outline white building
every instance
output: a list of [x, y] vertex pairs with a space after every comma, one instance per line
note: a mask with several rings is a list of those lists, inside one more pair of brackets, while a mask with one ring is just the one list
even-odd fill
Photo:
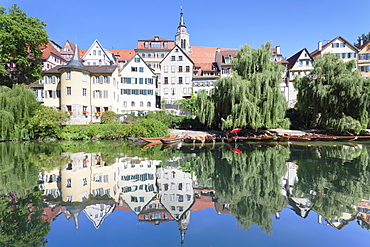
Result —
[[176, 45], [167, 55], [160, 64], [162, 81], [159, 88], [162, 99], [165, 103], [173, 103], [178, 100], [184, 98], [188, 98], [192, 92], [192, 70], [194, 63], [180, 47]]
[[143, 60], [140, 55], [136, 54], [129, 62], [125, 64], [120, 72], [119, 71], [120, 83], [118, 84], [119, 94], [119, 103], [120, 107], [119, 113], [126, 114], [132, 114], [139, 115], [147, 113], [149, 111], [156, 111], [156, 97], [155, 93], [156, 89], [156, 77], [153, 71]]

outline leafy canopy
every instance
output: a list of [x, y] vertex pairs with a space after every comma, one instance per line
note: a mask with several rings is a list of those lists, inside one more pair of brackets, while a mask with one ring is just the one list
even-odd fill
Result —
[[358, 132], [369, 124], [369, 97], [370, 81], [362, 78], [360, 72], [354, 68], [357, 66], [355, 61], [344, 62], [337, 56], [333, 54], [325, 54], [317, 59], [314, 64], [314, 68], [309, 75], [296, 79], [295, 86], [298, 91], [298, 107], [304, 118], [311, 122], [311, 127], [317, 127], [342, 131], [344, 130]]
[[289, 121], [284, 119], [287, 106], [286, 100], [280, 91], [280, 84], [282, 80], [284, 69], [282, 65], [271, 62], [272, 53], [271, 48], [271, 42], [260, 46], [262, 47], [254, 51], [249, 45], [243, 45], [233, 60], [233, 76], [220, 78], [217, 82], [215, 87], [208, 96], [205, 91], [200, 91], [197, 98], [198, 116], [201, 122], [208, 125], [218, 125], [222, 123], [224, 128], [246, 127], [254, 129], [263, 128], [274, 128], [281, 127], [285, 128], [289, 127]]
[[29, 17], [15, 4], [9, 8], [7, 14], [4, 7], [0, 5], [0, 79], [0, 84], [11, 87], [15, 83], [22, 84], [20, 83], [30, 84], [41, 78], [42, 68], [42, 59], [41, 61], [42, 52], [41, 48], [47, 44], [48, 38], [45, 28], [46, 24], [38, 18]]

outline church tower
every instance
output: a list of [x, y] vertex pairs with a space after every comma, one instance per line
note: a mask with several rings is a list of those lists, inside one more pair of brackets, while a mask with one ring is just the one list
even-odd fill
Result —
[[185, 25], [182, 9], [181, 7], [180, 17], [180, 21], [177, 32], [175, 36], [175, 43], [187, 54], [189, 54], [191, 52], [190, 45], [190, 36], [188, 32], [187, 33], [187, 28]]

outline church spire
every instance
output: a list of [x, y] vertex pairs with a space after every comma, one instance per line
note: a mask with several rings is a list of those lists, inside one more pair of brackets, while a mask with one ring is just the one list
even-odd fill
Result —
[[64, 66], [61, 68], [76, 69], [86, 71], [88, 71], [82, 63], [79, 56], [78, 47], [76, 43], [75, 50], [73, 56], [69, 62]]
[[189, 54], [191, 52], [190, 43], [190, 36], [188, 32], [187, 31], [187, 27], [185, 26], [184, 17], [182, 9], [182, 7], [181, 5], [180, 12], [180, 21], [179, 25], [177, 29], [177, 32], [175, 36], [175, 43], [187, 54]]
[[185, 27], [186, 28], [185, 24], [182, 10], [182, 5], [180, 8], [180, 18], [179, 29], [181, 27]]

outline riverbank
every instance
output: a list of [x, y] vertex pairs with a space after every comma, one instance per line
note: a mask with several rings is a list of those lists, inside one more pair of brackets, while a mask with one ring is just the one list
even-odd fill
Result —
[[[205, 131], [185, 130], [183, 130], [173, 129], [169, 131], [171, 135], [177, 135], [182, 136], [189, 135], [190, 137], [210, 135], [215, 136], [224, 136], [229, 132], [223, 131], [219, 131], [215, 130]], [[310, 133], [321, 133], [324, 131], [312, 130], [297, 130], [277, 129], [270, 129], [265, 132], [267, 132], [278, 135], [283, 135], [285, 134], [295, 136], [299, 136], [304, 135]]]

